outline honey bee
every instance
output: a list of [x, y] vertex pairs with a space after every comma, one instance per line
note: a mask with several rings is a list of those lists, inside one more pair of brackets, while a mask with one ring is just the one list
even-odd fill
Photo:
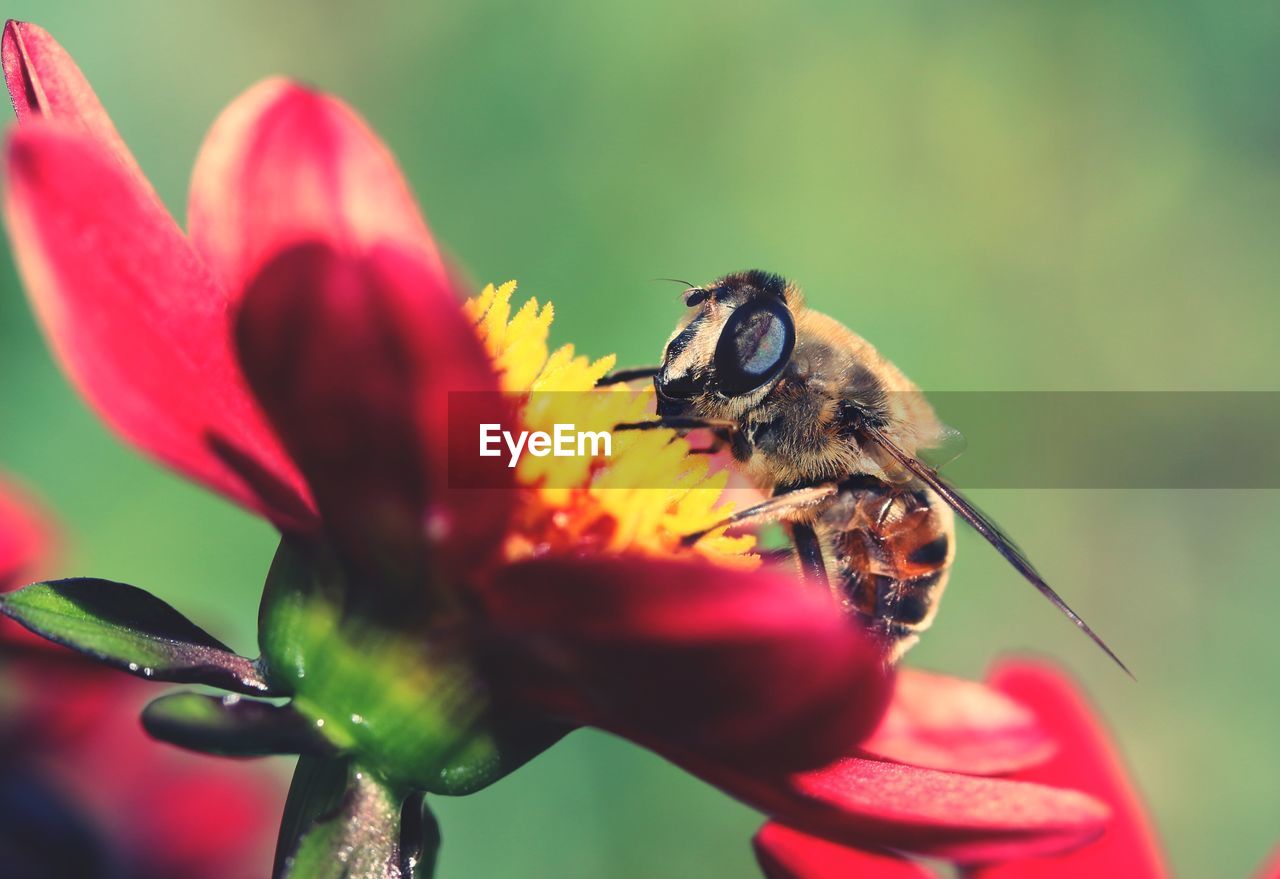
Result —
[[954, 556], [954, 515], [966, 521], [1048, 599], [1127, 673], [1128, 669], [1082, 619], [1055, 592], [1008, 537], [921, 458], [921, 453], [946, 445], [950, 434], [916, 386], [866, 341], [830, 317], [805, 307], [800, 290], [783, 278], [760, 270], [730, 274], [704, 286], [688, 285], [682, 297], [689, 311], [669, 340], [660, 366], [615, 372], [601, 381], [606, 384], [652, 377], [657, 399], [657, 419], [621, 425], [617, 429], [707, 429], [756, 486], [771, 493], [770, 498], [686, 539], [690, 545], [717, 528], [780, 522], [787, 528], [802, 576], [832, 593], [837, 602], [874, 636], [889, 663], [896, 662], [933, 622]]

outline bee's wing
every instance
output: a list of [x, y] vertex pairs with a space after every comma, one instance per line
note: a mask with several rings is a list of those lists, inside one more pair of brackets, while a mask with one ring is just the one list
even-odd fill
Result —
[[921, 461], [934, 470], [940, 470], [960, 456], [967, 448], [967, 440], [961, 432], [947, 425], [941, 425], [938, 434], [928, 446], [917, 450]]
[[937, 474], [934, 469], [902, 451], [878, 427], [863, 425], [864, 433], [900, 465], [926, 484], [938, 494], [1044, 596], [1093, 641], [1129, 676], [1134, 677], [1127, 667], [1083, 619], [1078, 616], [1043, 578], [1014, 542], [997, 525]]

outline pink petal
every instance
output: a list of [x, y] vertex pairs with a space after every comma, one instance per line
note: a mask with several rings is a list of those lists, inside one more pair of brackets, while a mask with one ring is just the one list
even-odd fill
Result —
[[188, 230], [197, 249], [234, 297], [265, 262], [286, 247], [307, 240], [322, 240], [339, 250], [356, 253], [378, 242], [389, 242], [418, 255], [429, 272], [443, 279], [445, 272], [438, 251], [396, 163], [387, 148], [352, 109], [338, 99], [278, 78], [258, 83], [229, 105], [212, 127], [201, 150], [193, 174], [189, 202]]
[[933, 874], [919, 864], [887, 852], [847, 847], [817, 837], [813, 837], [776, 822], [769, 822], [762, 827], [753, 840], [756, 855], [766, 879], [930, 879]]
[[876, 731], [860, 747], [869, 756], [922, 767], [980, 775], [1003, 775], [1048, 760], [1055, 746], [1030, 710], [998, 692], [979, 683], [904, 668], [898, 675], [893, 701]]
[[146, 191], [155, 196], [139, 167], [102, 106], [92, 88], [71, 57], [45, 29], [33, 24], [11, 20], [6, 23], [0, 45], [0, 54], [7, 86], [18, 122], [24, 124], [39, 118], [48, 118], [83, 132], [101, 144]]
[[667, 752], [667, 756], [686, 769], [768, 815], [801, 831], [855, 847], [884, 848], [964, 862], [988, 861], [1064, 850], [1087, 842], [1101, 832], [1110, 813], [1105, 804], [1078, 791], [1030, 783], [969, 776], [852, 757], [841, 759], [819, 769], [790, 774], [770, 773], [755, 767], [736, 766], [687, 753]]
[[51, 531], [43, 514], [39, 513], [35, 504], [26, 493], [10, 482], [0, 478], [0, 591], [16, 586], [20, 577], [28, 573], [35, 564], [46, 554], [51, 538]]
[[[295, 246], [273, 259], [248, 287], [238, 319], [238, 345], [246, 375], [281, 437], [311, 484], [329, 533], [363, 574], [423, 590], [447, 568], [468, 569], [487, 562], [502, 539], [514, 492], [507, 490], [466, 492], [450, 489], [446, 413], [450, 393], [484, 391], [491, 410], [505, 409], [490, 360], [451, 291], [417, 256], [390, 245], [376, 245], [361, 257], [339, 252], [323, 242]], [[428, 554], [433, 560], [432, 578], [426, 568]]]
[[26, 288], [55, 352], [82, 392], [127, 440], [187, 475], [289, 528], [305, 524], [310, 516], [301, 481], [258, 414], [231, 357], [225, 299], [164, 209], [90, 137], [50, 121], [35, 120], [14, 131], [8, 144], [6, 210], [9, 230]]
[[[80, 704], [81, 736], [64, 738], [50, 748], [47, 741], [32, 741], [21, 753], [25, 761], [71, 796], [126, 863], [123, 875], [219, 879], [268, 875], [275, 833], [284, 800], [285, 786], [261, 762], [229, 760], [195, 755], [149, 740], [136, 719], [141, 708], [157, 694], [146, 683], [114, 673], [80, 656], [66, 655], [64, 665], [43, 669], [35, 678], [46, 701]], [[51, 719], [23, 708], [17, 720], [28, 728]]]
[[991, 676], [992, 685], [1032, 710], [1046, 730], [1060, 743], [1057, 755], [1047, 763], [1019, 773], [1018, 778], [1045, 784], [1066, 784], [1086, 792], [1108, 804], [1114, 814], [1102, 837], [1092, 844], [1066, 855], [1007, 861], [974, 871], [971, 875], [983, 879], [1016, 879], [1022, 877], [1122, 876], [1131, 879], [1169, 875], [1146, 813], [1105, 730], [1094, 716], [1094, 712], [1067, 677], [1047, 665], [1025, 662], [1002, 664]]
[[543, 710], [577, 722], [596, 725], [660, 747], [690, 748], [724, 757], [790, 768], [816, 765], [848, 749], [876, 723], [886, 701], [888, 682], [873, 649], [825, 597], [812, 595], [793, 577], [775, 573], [747, 573], [698, 563], [626, 557], [541, 559], [515, 564], [497, 573], [483, 593], [495, 644], [495, 674]]

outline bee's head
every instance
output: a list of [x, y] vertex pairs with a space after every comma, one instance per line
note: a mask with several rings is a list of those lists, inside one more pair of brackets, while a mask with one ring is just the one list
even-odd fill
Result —
[[653, 378], [658, 396], [658, 415], [687, 414], [698, 400], [723, 408], [732, 401], [747, 402], [765, 394], [789, 361], [795, 344], [795, 322], [787, 299], [799, 296], [782, 277], [757, 270], [728, 275], [706, 286], [688, 288], [684, 294], [684, 303], [692, 310], [668, 342], [660, 372]]

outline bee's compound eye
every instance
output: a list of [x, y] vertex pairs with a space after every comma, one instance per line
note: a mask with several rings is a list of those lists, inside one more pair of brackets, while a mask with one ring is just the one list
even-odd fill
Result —
[[773, 299], [739, 307], [728, 319], [717, 344], [715, 360], [719, 389], [728, 396], [737, 396], [754, 390], [774, 378], [791, 356], [795, 339], [794, 321], [786, 305]]

